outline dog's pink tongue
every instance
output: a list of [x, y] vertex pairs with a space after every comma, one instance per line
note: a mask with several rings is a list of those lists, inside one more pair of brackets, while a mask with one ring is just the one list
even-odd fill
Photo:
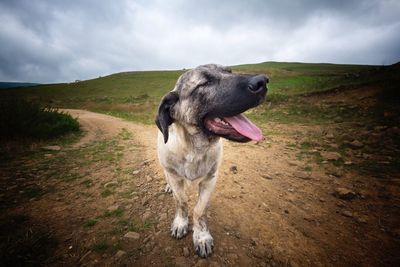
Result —
[[224, 117], [224, 120], [228, 122], [235, 130], [244, 136], [245, 136], [255, 141], [261, 141], [263, 136], [261, 130], [256, 126], [248, 119], [244, 116], [244, 115], [240, 114], [232, 117]]

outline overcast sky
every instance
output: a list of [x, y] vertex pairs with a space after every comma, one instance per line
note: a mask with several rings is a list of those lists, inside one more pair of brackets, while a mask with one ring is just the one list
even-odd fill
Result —
[[241, 0], [198, 1], [178, 0], [129, 0], [47, 0], [0, 0], [0, 81], [59, 82], [66, 82], [92, 78], [117, 72], [133, 70], [180, 69], [207, 63], [216, 63], [228, 65], [269, 61], [288, 61], [375, 64], [390, 64], [400, 61], [400, 0], [326, 0]]

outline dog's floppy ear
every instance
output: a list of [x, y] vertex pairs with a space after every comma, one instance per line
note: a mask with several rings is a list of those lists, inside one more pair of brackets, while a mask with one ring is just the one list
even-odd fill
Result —
[[169, 124], [170, 126], [173, 122], [173, 118], [171, 116], [170, 111], [177, 101], [178, 101], [179, 97], [177, 93], [173, 91], [172, 91], [163, 97], [163, 98], [160, 105], [158, 110], [158, 114], [155, 121], [157, 126], [162, 133], [164, 137], [164, 142], [167, 143], [169, 135], [169, 130], [168, 132]]

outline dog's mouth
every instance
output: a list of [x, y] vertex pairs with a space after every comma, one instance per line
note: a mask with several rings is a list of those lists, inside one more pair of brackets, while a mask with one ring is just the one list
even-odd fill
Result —
[[242, 114], [238, 114], [238, 115], [230, 117], [225, 117], [205, 118], [205, 125], [207, 130], [214, 134], [234, 141], [241, 142], [247, 142], [251, 140], [257, 141], [261, 141], [263, 136], [261, 130], [246, 117]]

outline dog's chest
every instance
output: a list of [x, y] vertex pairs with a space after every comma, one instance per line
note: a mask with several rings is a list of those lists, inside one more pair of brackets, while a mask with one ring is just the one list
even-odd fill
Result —
[[213, 165], [211, 158], [213, 158], [211, 155], [203, 154], [200, 155], [195, 153], [187, 153], [182, 159], [181, 165], [179, 168], [179, 174], [190, 180], [193, 180], [207, 175], [210, 171]]

